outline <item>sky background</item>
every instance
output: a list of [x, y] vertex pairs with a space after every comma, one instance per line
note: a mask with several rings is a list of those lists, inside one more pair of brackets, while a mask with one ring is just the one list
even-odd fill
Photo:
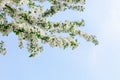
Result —
[[45, 45], [45, 49], [43, 53], [34, 58], [28, 58], [29, 54], [26, 48], [23, 48], [22, 50], [18, 48], [18, 41], [17, 36], [13, 35], [15, 34], [10, 34], [9, 37], [0, 37], [0, 40], [4, 40], [6, 43], [7, 48], [8, 52], [5, 56], [0, 55], [0, 80], [120, 80], [120, 28], [120, 4], [120, 0], [87, 0], [86, 4], [86, 8], [84, 12], [85, 13], [81, 13], [69, 11], [56, 14], [51, 20], [56, 21], [61, 21], [66, 19], [75, 20], [85, 19], [86, 23], [85, 27], [81, 28], [83, 30], [89, 33], [94, 34], [96, 35], [99, 41], [99, 45], [95, 46], [91, 43], [90, 42], [86, 42], [84, 39], [80, 38], [80, 47], [74, 50], [67, 49], [65, 50], [57, 48], [52, 48], [47, 45]]

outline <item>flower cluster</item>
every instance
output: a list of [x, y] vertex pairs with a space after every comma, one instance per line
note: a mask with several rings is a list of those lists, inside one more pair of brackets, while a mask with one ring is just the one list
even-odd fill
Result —
[[[84, 9], [85, 0], [6, 0], [0, 0], [0, 7], [1, 5], [0, 12], [0, 33], [4, 36], [8, 36], [10, 32], [11, 32], [15, 33], [18, 37], [19, 41], [19, 47], [21, 48], [25, 47], [23, 45], [23, 40], [27, 41], [27, 48], [30, 53], [31, 53], [30, 57], [34, 57], [35, 56], [39, 53], [43, 51], [43, 47], [42, 44], [48, 44], [52, 47], [58, 47], [66, 49], [64, 48], [70, 47], [73, 49], [77, 48], [79, 45], [79, 40], [74, 37], [77, 36], [77, 35], [84, 38], [88, 41], [90, 41], [94, 43], [96, 45], [99, 43], [94, 35], [91, 35], [85, 32], [80, 30], [80, 27], [85, 25], [85, 23], [83, 19], [79, 21], [71, 21], [67, 20], [63, 22], [55, 22], [48, 20], [48, 17], [52, 17], [52, 16], [60, 11], [64, 11], [68, 9], [76, 10], [82, 12]], [[44, 6], [40, 5], [45, 2], [48, 1], [52, 4], [49, 9], [44, 10]], [[6, 53], [6, 49], [3, 46], [4, 41], [1, 41], [0, 46], [0, 53], [4, 54]], [[13, 19], [9, 22], [7, 18], [6, 19], [6, 15], [12, 18]], [[64, 34], [69, 35], [67, 36], [63, 36]], [[28, 9], [25, 9], [26, 8]]]
[[4, 42], [2, 40], [0, 43], [0, 53], [4, 55], [6, 54], [6, 48], [4, 48]]

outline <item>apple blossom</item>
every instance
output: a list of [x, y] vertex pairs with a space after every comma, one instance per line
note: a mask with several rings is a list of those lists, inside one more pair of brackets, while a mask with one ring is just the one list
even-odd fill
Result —
[[[48, 44], [52, 47], [58, 47], [66, 49], [64, 48], [70, 47], [73, 49], [77, 48], [79, 46], [79, 42], [78, 39], [75, 38], [75, 36], [79, 36], [82, 37], [88, 41], [90, 41], [94, 43], [96, 46], [98, 43], [98, 42], [95, 36], [80, 30], [80, 27], [85, 25], [85, 23], [83, 19], [78, 21], [74, 21], [66, 20], [63, 22], [51, 21], [47, 18], [50, 17], [51, 17], [60, 11], [64, 11], [69, 9], [74, 10], [81, 12], [85, 11], [84, 10], [85, 0], [0, 0], [0, 33], [4, 36], [8, 36], [11, 32], [16, 34], [18, 37], [19, 43], [19, 47], [21, 48], [25, 47], [23, 45], [23, 40], [27, 41], [27, 48], [30, 53], [31, 53], [30, 57], [33, 57], [43, 51], [43, 47], [42, 44]], [[4, 42], [2, 40], [0, 43], [0, 52], [1, 54], [5, 54], [6, 52], [6, 50], [4, 46]], [[52, 4], [51, 5], [50, 8], [45, 10], [43, 5], [40, 4], [44, 3], [45, 2], [47, 1]], [[12, 19], [10, 22], [8, 21], [7, 16], [11, 17]], [[67, 34], [69, 36], [63, 36], [63, 34]], [[27, 9], [24, 8], [26, 7]], [[38, 4], [36, 4], [37, 2]]]

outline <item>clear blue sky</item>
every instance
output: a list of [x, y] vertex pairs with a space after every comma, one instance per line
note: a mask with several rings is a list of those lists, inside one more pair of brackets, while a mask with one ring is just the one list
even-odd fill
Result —
[[8, 50], [7, 55], [4, 56], [0, 55], [0, 80], [120, 80], [120, 28], [120, 4], [119, 6], [120, 1], [118, 0], [87, 0], [85, 12], [81, 14], [76, 12], [74, 13], [70, 11], [64, 13], [60, 13], [55, 16], [51, 19], [54, 20], [66, 20], [64, 19], [78, 20], [82, 18], [86, 20], [86, 26], [81, 30], [84, 30], [89, 33], [94, 34], [97, 36], [100, 43], [98, 46], [95, 46], [91, 43], [85, 41], [84, 39], [80, 38], [80, 40], [81, 44], [79, 48], [73, 51], [69, 49], [64, 50], [57, 48], [52, 48], [47, 45], [46, 46], [44, 52], [42, 53], [38, 56], [34, 58], [29, 58], [28, 56], [29, 54], [25, 48], [21, 50], [18, 47], [18, 42], [17, 38], [14, 34], [10, 34], [9, 37], [0, 37], [0, 40], [5, 40], [6, 44]]

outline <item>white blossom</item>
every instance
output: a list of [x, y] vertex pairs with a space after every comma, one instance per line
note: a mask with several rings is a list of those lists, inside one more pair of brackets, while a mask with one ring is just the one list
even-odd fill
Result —
[[[70, 47], [73, 49], [78, 47], [79, 43], [77, 39], [76, 40], [75, 36], [79, 35], [78, 36], [82, 37], [88, 41], [90, 41], [94, 43], [96, 45], [99, 43], [94, 35], [91, 35], [85, 32], [80, 30], [80, 27], [85, 25], [83, 24], [85, 24], [83, 19], [79, 21], [72, 21], [66, 20], [63, 22], [54, 22], [49, 20], [48, 18], [51, 17], [60, 11], [64, 11], [68, 9], [76, 10], [82, 12], [84, 9], [85, 0], [1, 0], [0, 3], [0, 34], [1, 32], [3, 36], [9, 36], [7, 35], [11, 32], [15, 33], [18, 37], [19, 43], [19, 47], [22, 48], [23, 48], [23, 41], [27, 41], [27, 48], [30, 53], [31, 53], [30, 57], [36, 56], [37, 55], [43, 51], [43, 46], [41, 45], [47, 43], [52, 47], [58, 47], [66, 49], [64, 48]], [[43, 3], [46, 1], [48, 1], [52, 4], [49, 9], [45, 10], [44, 11], [44, 6], [40, 5], [42, 4], [37, 5], [39, 4], [36, 5], [36, 2]], [[0, 52], [1, 54], [5, 54], [6, 52], [6, 50], [3, 45], [3, 42], [0, 42]], [[8, 21], [6, 17], [6, 15], [10, 15], [8, 16], [12, 17], [13, 21], [9, 22]], [[28, 7], [28, 10], [24, 9], [25, 8], [21, 6], [25, 6]], [[62, 36], [65, 34], [67, 36]]]

